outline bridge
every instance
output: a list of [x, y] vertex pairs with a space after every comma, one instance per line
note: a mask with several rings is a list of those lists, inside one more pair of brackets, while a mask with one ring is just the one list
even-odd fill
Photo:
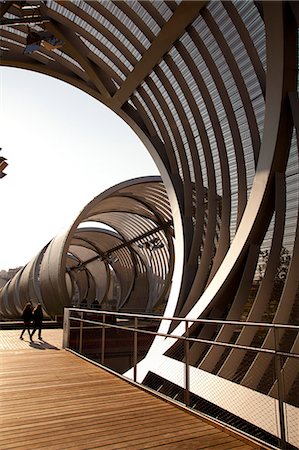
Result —
[[23, 342], [19, 338], [20, 330], [2, 330], [0, 332], [0, 357], [1, 361], [0, 380], [1, 413], [0, 426], [0, 446], [1, 450], [12, 449], [49, 449], [53, 450], [76, 449], [155, 449], [172, 450], [177, 449], [250, 450], [264, 447], [207, 419], [165, 400], [151, 392], [132, 383], [62, 348], [62, 329], [43, 329], [43, 340], [31, 342], [25, 334]]
[[[257, 429], [268, 442], [281, 449], [298, 449], [299, 319], [299, 189], [298, 138], [299, 134], [298, 55], [299, 3], [292, 1], [150, 1], [18, 2], [2, 0], [0, 8], [1, 65], [33, 71], [54, 77], [81, 90], [112, 110], [134, 130], [156, 162], [161, 177], [126, 181], [91, 200], [65, 232], [53, 238], [0, 292], [0, 315], [4, 320], [18, 318], [26, 301], [40, 302], [48, 316], [62, 315], [65, 309], [85, 303], [89, 309], [96, 297], [102, 310], [117, 311], [120, 326], [126, 312], [160, 315], [161, 321], [151, 344], [147, 346], [142, 329], [136, 341], [135, 316], [129, 326], [113, 335], [113, 323], [108, 330], [103, 315], [95, 325], [86, 312], [73, 310], [65, 328], [64, 343], [82, 356], [90, 347], [99, 363], [107, 363], [130, 379], [182, 403], [201, 414], [208, 410], [211, 418], [230, 424], [232, 420], [249, 428], [255, 437]], [[66, 350], [45, 349], [34, 364], [36, 373], [44, 367], [39, 363], [44, 353], [66, 354]], [[129, 341], [132, 346], [119, 366], [120, 346], [126, 353]], [[44, 405], [35, 404], [34, 419], [38, 420]], [[118, 334], [131, 336], [128, 341], [115, 340]], [[14, 361], [20, 361], [23, 350], [31, 355], [28, 349], [20, 350]], [[144, 346], [139, 356], [137, 345], [139, 340]], [[23, 403], [14, 416], [19, 420]], [[30, 433], [34, 428], [34, 421], [29, 424]], [[131, 432], [138, 429], [132, 421]], [[39, 374], [34, 381], [43, 383]], [[93, 326], [97, 340], [90, 333]], [[81, 228], [92, 221], [92, 227]], [[107, 341], [113, 345], [107, 352]]]

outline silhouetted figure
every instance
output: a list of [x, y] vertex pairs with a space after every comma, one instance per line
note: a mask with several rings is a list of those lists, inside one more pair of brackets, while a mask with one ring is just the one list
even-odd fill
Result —
[[84, 298], [84, 300], [83, 298], [80, 304], [80, 307], [83, 308], [87, 308], [88, 306], [87, 299]]
[[19, 338], [23, 340], [23, 336], [25, 331], [27, 330], [30, 338], [30, 340], [32, 340], [30, 332], [30, 326], [33, 314], [32, 311], [32, 306], [31, 302], [27, 302], [27, 303], [24, 308], [22, 314], [23, 325], [23, 329]]
[[100, 309], [100, 305], [98, 300], [96, 299], [95, 298], [91, 304], [91, 309]]
[[42, 339], [41, 333], [43, 320], [43, 312], [41, 304], [40, 303], [34, 308], [32, 317], [33, 321], [33, 329], [31, 334], [31, 338], [32, 338], [36, 330], [38, 330], [38, 339]]

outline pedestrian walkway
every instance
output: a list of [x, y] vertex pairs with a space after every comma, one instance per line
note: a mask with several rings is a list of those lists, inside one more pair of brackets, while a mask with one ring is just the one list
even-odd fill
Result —
[[62, 330], [43, 330], [43, 341], [36, 340], [32, 344], [27, 337], [23, 341], [19, 339], [20, 330], [0, 331], [0, 397], [1, 401], [0, 420], [0, 449], [27, 450], [31, 449], [64, 450], [120, 449], [191, 450], [207, 449], [218, 450], [249, 450], [261, 447], [214, 425], [208, 421], [184, 410], [87, 361], [68, 351], [62, 349]]

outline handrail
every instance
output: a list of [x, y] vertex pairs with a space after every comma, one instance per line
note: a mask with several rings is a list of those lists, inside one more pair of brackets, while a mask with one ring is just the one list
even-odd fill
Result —
[[276, 323], [256, 322], [234, 321], [219, 319], [211, 319], [207, 318], [197, 319], [189, 317], [184, 318], [177, 316], [170, 317], [166, 316], [153, 315], [133, 313], [126, 313], [113, 311], [90, 309], [78, 308], [72, 307], [68, 310], [71, 311], [84, 312], [91, 313], [100, 314], [124, 317], [150, 319], [172, 321], [176, 321], [207, 324], [232, 325], [250, 326], [270, 328], [293, 329], [299, 331], [299, 326], [295, 325], [281, 324]]
[[[128, 331], [137, 332], [141, 334], [147, 334], [156, 336], [167, 337], [184, 341], [194, 342], [212, 345], [218, 346], [222, 346], [242, 350], [249, 350], [268, 354], [299, 358], [299, 353], [282, 352], [278, 350], [269, 349], [265, 348], [249, 346], [245, 346], [241, 345], [204, 339], [200, 338], [188, 337], [173, 334], [157, 332], [146, 330], [137, 329], [133, 327], [122, 326], [100, 321], [94, 321], [77, 317], [71, 316], [68, 319], [80, 322], [103, 326], [103, 325], [107, 328], [114, 328], [123, 330]], [[92, 310], [84, 310], [90, 313], [95, 311]]]
[[[64, 327], [64, 347], [69, 348], [69, 338], [71, 330], [79, 330], [79, 354], [82, 354], [83, 342], [83, 330], [84, 324], [95, 326], [87, 329], [101, 328], [101, 365], [105, 367], [106, 351], [106, 328], [121, 329], [121, 330], [131, 332], [133, 336], [132, 355], [132, 374], [134, 382], [137, 382], [138, 348], [138, 334], [174, 339], [184, 344], [184, 357], [182, 361], [184, 365], [184, 403], [188, 407], [190, 403], [190, 366], [189, 355], [191, 343], [196, 343], [233, 349], [254, 352], [274, 357], [275, 383], [277, 383], [278, 395], [277, 401], [278, 413], [277, 425], [279, 426], [279, 431], [278, 436], [280, 449], [287, 449], [285, 406], [284, 402], [283, 381], [282, 377], [283, 365], [282, 359], [292, 358], [299, 359], [299, 354], [294, 351], [280, 351], [278, 348], [278, 338], [277, 333], [280, 329], [284, 331], [291, 330], [299, 334], [299, 325], [274, 324], [261, 322], [253, 322], [222, 320], [204, 318], [196, 319], [185, 317], [168, 317], [149, 314], [142, 314], [126, 313], [114, 311], [100, 310], [73, 307], [71, 308], [65, 308]], [[274, 348], [257, 347], [194, 337], [189, 336], [190, 327], [195, 324], [227, 326], [263, 328], [274, 332]], [[185, 325], [181, 335], [175, 334], [175, 330], [170, 333], [138, 328], [147, 320], [159, 322], [168, 321], [173, 323], [178, 322]], [[121, 319], [129, 319], [118, 322], [111, 323], [107, 320], [110, 317]], [[77, 322], [79, 326], [70, 326], [71, 321]], [[96, 318], [92, 320], [90, 317], [91, 313]], [[90, 316], [88, 318], [84, 317], [85, 314]], [[159, 324], [157, 324], [157, 330], [159, 329]], [[129, 320], [131, 324], [127, 323]]]

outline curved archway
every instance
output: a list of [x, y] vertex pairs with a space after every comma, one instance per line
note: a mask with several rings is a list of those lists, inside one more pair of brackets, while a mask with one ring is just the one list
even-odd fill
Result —
[[13, 318], [19, 317], [25, 304], [30, 300], [34, 303], [40, 302], [48, 316], [63, 315], [63, 308], [67, 306], [79, 306], [84, 302], [85, 307], [90, 307], [93, 300], [97, 298], [99, 306], [104, 305], [118, 311], [143, 312], [152, 313], [158, 306], [163, 311], [167, 302], [170, 289], [174, 263], [173, 236], [173, 224], [168, 199], [160, 177], [144, 177], [121, 183], [104, 192], [88, 203], [68, 229], [54, 237], [13, 279], [0, 294], [0, 313], [2, 317]]
[[[127, 124], [112, 111], [79, 89], [46, 75], [15, 68], [0, 66], [1, 100], [1, 145], [9, 161], [9, 176], [2, 180], [1, 187], [2, 208], [6, 210], [6, 217], [1, 221], [0, 232], [7, 237], [2, 241], [0, 257], [0, 268], [6, 270], [26, 264], [43, 246], [47, 242], [74, 220], [84, 205], [101, 192], [112, 186], [128, 179], [159, 174], [158, 170], [143, 144]], [[20, 217], [24, 218], [22, 222], [22, 232], [20, 232]]]

